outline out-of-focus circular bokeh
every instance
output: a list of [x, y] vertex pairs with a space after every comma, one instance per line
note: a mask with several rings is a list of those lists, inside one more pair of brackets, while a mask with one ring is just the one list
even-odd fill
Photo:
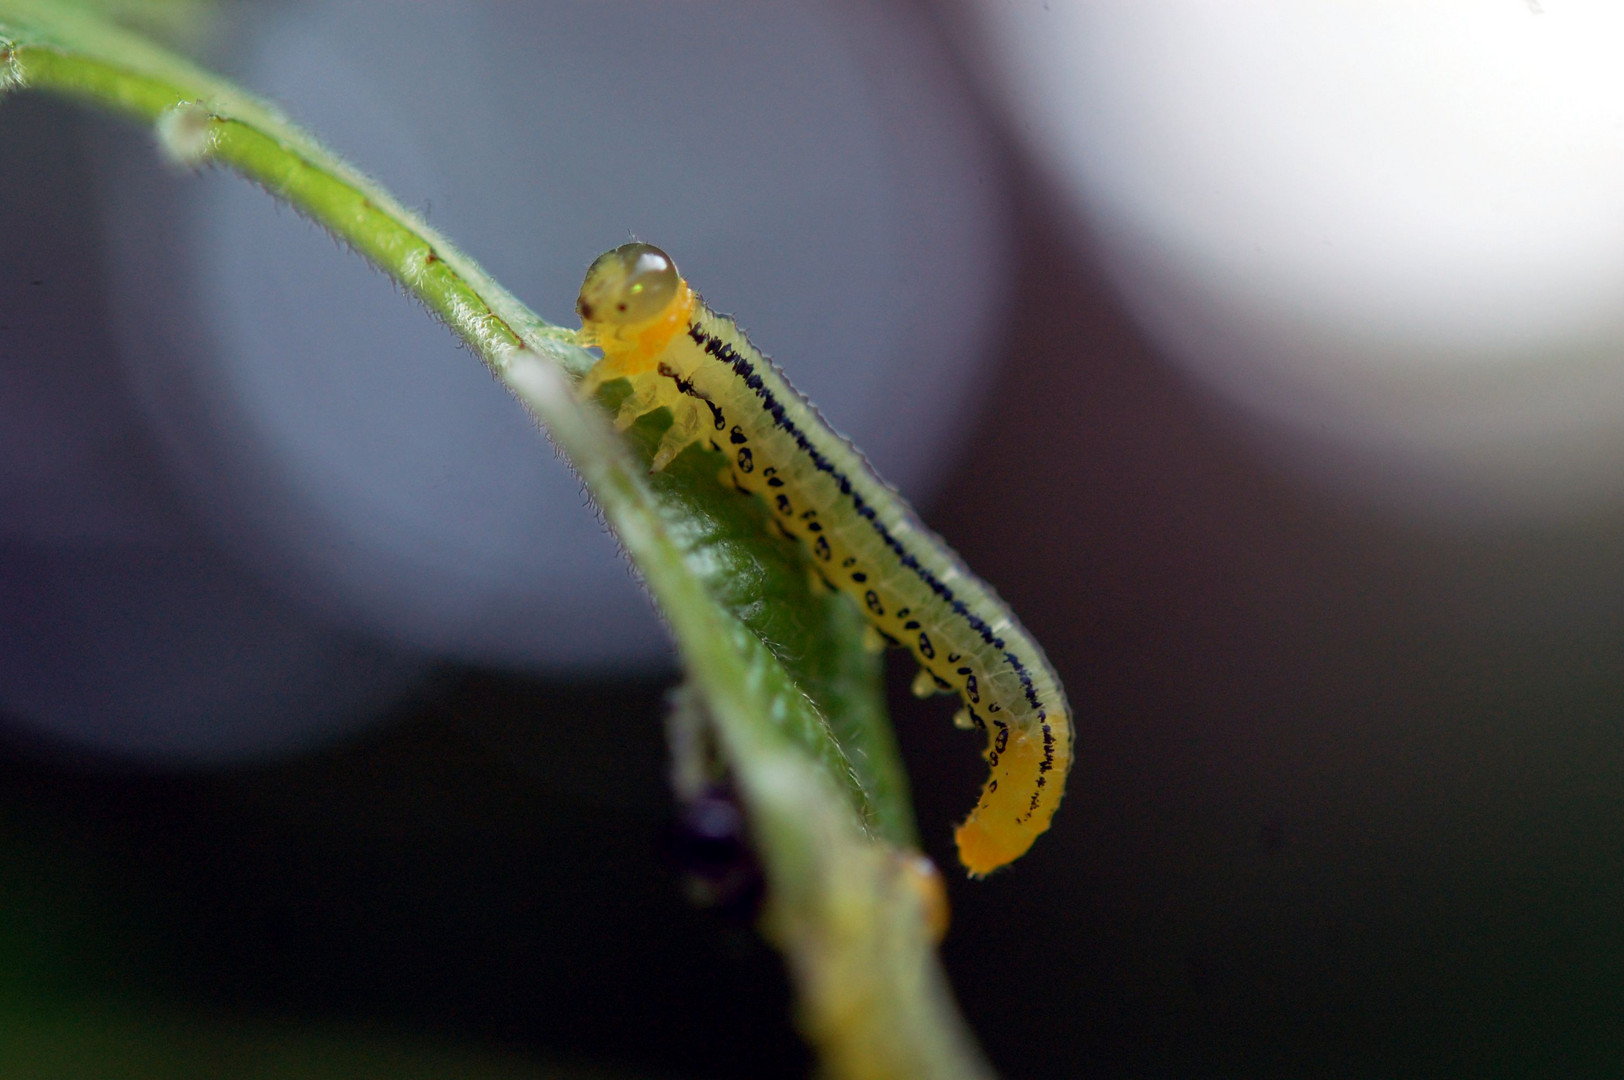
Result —
[[431, 661], [337, 622], [296, 601], [204, 536], [175, 493], [164, 460], [122, 381], [108, 322], [98, 232], [86, 160], [76, 150], [77, 109], [20, 95], [0, 108], [0, 145], [28, 149], [0, 157], [0, 430], [0, 733], [49, 750], [184, 765], [217, 765], [289, 752], [356, 731], [423, 686]]
[[966, 35], [1024, 137], [1069, 199], [1115, 286], [1155, 341], [1213, 390], [1284, 467], [1413, 513], [1446, 521], [1567, 517], [1618, 504], [1624, 488], [1624, 162], [1624, 11], [1602, 2], [1300, 4], [1285, 0], [1220, 6], [1190, 0], [1048, 3], [974, 2], [975, 32]]

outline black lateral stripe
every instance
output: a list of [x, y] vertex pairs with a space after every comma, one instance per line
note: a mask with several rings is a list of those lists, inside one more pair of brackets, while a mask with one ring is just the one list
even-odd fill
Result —
[[908, 551], [877, 518], [875, 508], [854, 490], [849, 477], [831, 463], [786, 414], [785, 408], [766, 385], [748, 358], [741, 356], [721, 339], [708, 333], [697, 323], [689, 323], [688, 332], [691, 339], [713, 358], [730, 366], [760, 400], [763, 411], [772, 417], [775, 425], [785, 431], [819, 471], [830, 476], [843, 496], [848, 498], [855, 513], [868, 521], [883, 543], [899, 557], [901, 563], [969, 625], [988, 645], [1002, 652], [1017, 675], [1029, 704], [1040, 712], [1040, 722], [1044, 712], [1029, 671], [1020, 659], [983, 619], [968, 610], [967, 605]]

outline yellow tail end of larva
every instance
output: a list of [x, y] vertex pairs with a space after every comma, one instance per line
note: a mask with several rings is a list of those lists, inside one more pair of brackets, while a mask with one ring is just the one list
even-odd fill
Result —
[[982, 877], [1023, 855], [1049, 826], [1061, 793], [1059, 786], [1065, 775], [1065, 763], [1058, 762], [1048, 771], [1041, 770], [1045, 751], [1040, 733], [1023, 734], [1013, 732], [1003, 754], [997, 756], [975, 809], [955, 833], [960, 860], [972, 877]]

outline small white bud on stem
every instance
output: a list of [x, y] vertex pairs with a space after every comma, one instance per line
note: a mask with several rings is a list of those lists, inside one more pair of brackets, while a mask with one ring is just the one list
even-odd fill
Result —
[[155, 129], [160, 149], [169, 163], [179, 168], [194, 169], [204, 163], [214, 150], [218, 119], [198, 102], [181, 102], [162, 113], [156, 122]]

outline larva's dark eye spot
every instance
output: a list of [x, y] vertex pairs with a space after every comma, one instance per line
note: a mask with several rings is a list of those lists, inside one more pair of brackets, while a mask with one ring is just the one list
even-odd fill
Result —
[[664, 312], [677, 293], [681, 281], [674, 263], [663, 251], [645, 243], [632, 243], [613, 250], [599, 257], [588, 270], [577, 305], [577, 311], [586, 322], [596, 320], [619, 325], [630, 325], [652, 320]]

